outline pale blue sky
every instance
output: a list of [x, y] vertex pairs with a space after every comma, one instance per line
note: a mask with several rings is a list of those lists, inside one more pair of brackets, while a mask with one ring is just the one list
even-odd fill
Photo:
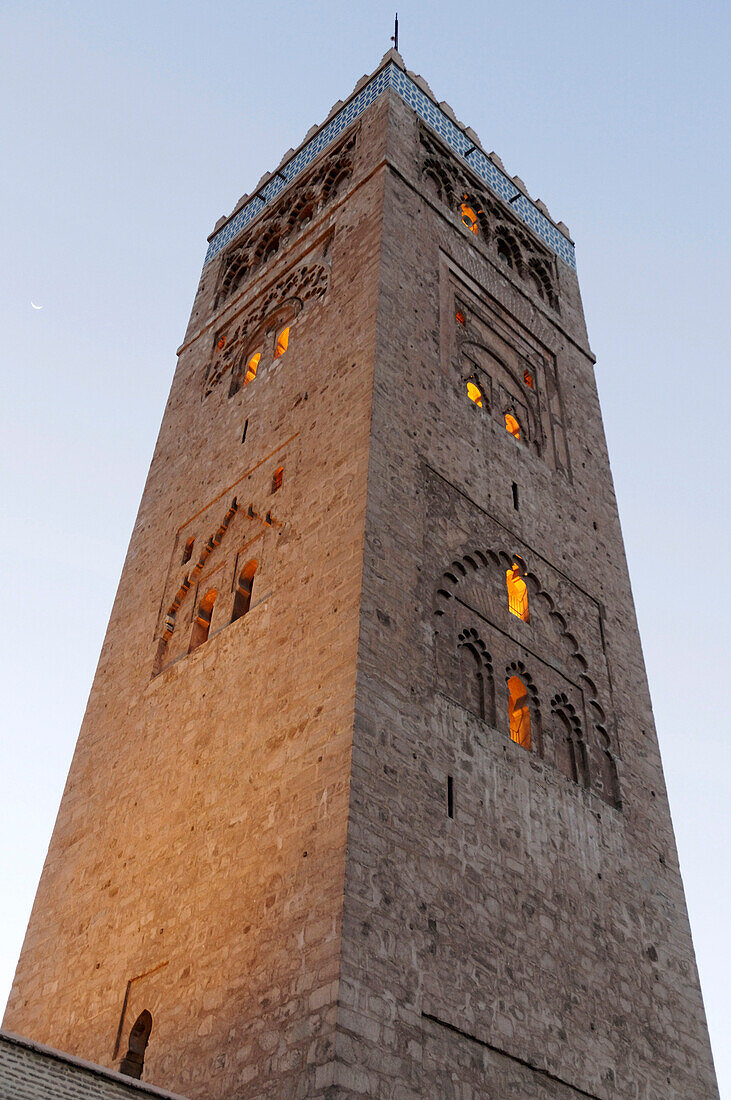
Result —
[[[163, 3], [5, 2], [0, 13], [0, 121], [4, 154], [0, 183], [3, 241], [0, 299], [4, 498], [0, 564], [5, 578], [3, 648], [4, 743], [0, 776], [0, 1003], [9, 987], [93, 672], [212, 225], [377, 63], [389, 45], [394, 6], [390, 3]], [[572, 231], [644, 646], [722, 1095], [731, 1098], [731, 953], [727, 928], [731, 910], [728, 719], [722, 704], [728, 654], [727, 363], [729, 343], [729, 8], [727, 2], [516, 0], [508, 6], [399, 3], [402, 54], [436, 92]]]

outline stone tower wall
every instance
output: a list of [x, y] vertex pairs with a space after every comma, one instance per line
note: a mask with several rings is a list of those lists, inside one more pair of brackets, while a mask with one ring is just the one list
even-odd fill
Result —
[[[6, 1028], [103, 1065], [119, 1066], [131, 1027], [144, 1009], [153, 1015], [143, 1079], [193, 1098], [295, 1097], [708, 1098], [717, 1093], [578, 287], [573, 270], [542, 240], [474, 176], [387, 83], [377, 99], [204, 268], [5, 1019]], [[523, 684], [531, 723], [531, 751], [510, 738], [506, 681]], [[527, 591], [528, 621], [509, 613], [506, 573], [514, 568]], [[232, 623], [250, 564], [257, 562], [249, 611]], [[214, 588], [209, 640], [188, 654]], [[521, 424], [519, 441], [505, 430], [506, 411]], [[288, 325], [289, 347], [275, 359], [276, 340]], [[246, 366], [261, 351], [256, 377], [246, 383]], [[467, 383], [480, 386], [481, 408], [468, 398]], [[475, 219], [474, 234], [460, 216], [463, 201]]]
[[[344, 922], [339, 1080], [343, 1096], [708, 1098], [717, 1095], [677, 859], [577, 281], [565, 263], [549, 263], [556, 309], [527, 277], [534, 241], [466, 175], [400, 99], [393, 98], [383, 221], [383, 292], [379, 313]], [[506, 679], [513, 668], [530, 690], [533, 752], [509, 739]], [[531, 621], [509, 614], [506, 571], [517, 558], [524, 564]], [[562, 714], [567, 716], [586, 759], [578, 781], [568, 775]], [[505, 229], [520, 243], [515, 268], [500, 262], [498, 244]], [[524, 424], [520, 442], [506, 431], [503, 415], [508, 399]], [[464, 200], [481, 215], [478, 235], [463, 226], [458, 208]], [[481, 409], [467, 398], [466, 379], [477, 376], [487, 400]], [[480, 656], [484, 698], [475, 689], [475, 650]]]
[[[387, 105], [381, 100], [230, 250], [203, 271], [5, 1018], [6, 1028], [103, 1065], [118, 1067], [131, 1026], [144, 1008], [154, 1016], [143, 1079], [191, 1097], [314, 1095], [320, 1067], [331, 1060], [341, 944], [341, 921], [380, 248], [382, 176], [373, 171], [382, 158]], [[211, 587], [218, 589], [208, 641], [187, 655], [197, 605]], [[230, 624], [237, 575], [252, 558], [258, 561], [249, 614]], [[264, 348], [256, 380], [243, 386], [241, 366], [256, 347]], [[289, 347], [283, 358], [272, 359], [278, 330], [292, 320]], [[283, 486], [272, 494], [272, 475], [283, 466]], [[182, 561], [188, 538], [195, 538], [189, 562]]]

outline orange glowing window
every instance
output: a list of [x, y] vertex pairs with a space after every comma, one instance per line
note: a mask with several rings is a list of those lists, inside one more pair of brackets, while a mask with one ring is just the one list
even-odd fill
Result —
[[516, 418], [511, 413], [505, 413], [505, 425], [506, 429], [515, 439], [520, 440], [520, 425]]
[[455, 316], [457, 323], [464, 326], [466, 321], [465, 315], [462, 310], [457, 310]]
[[200, 602], [193, 626], [189, 647], [189, 653], [208, 640], [213, 612], [218, 592], [214, 587], [213, 589], [208, 590]]
[[467, 392], [468, 396], [478, 407], [483, 408], [483, 396], [479, 387], [472, 381], [467, 381]]
[[261, 352], [256, 352], [248, 359], [244, 380], [244, 385], [246, 385], [252, 381], [253, 381], [256, 376], [261, 357]]
[[527, 691], [521, 679], [516, 676], [511, 676], [508, 680], [508, 700], [510, 735], [512, 740], [527, 749], [531, 750], [531, 726], [529, 704]]
[[283, 467], [281, 466], [275, 470], [272, 479], [271, 493], [275, 493], [281, 488], [283, 481]]
[[532, 374], [526, 369], [523, 376], [525, 384], [531, 389], [535, 388], [534, 387], [534, 382]]
[[289, 326], [286, 326], [279, 334], [276, 345], [274, 354], [274, 358], [277, 359], [283, 356], [287, 350], [290, 330]]
[[257, 560], [251, 560], [244, 567], [239, 576], [235, 596], [231, 621], [233, 622], [244, 616], [250, 609], [254, 578], [258, 565]]
[[512, 567], [508, 569], [506, 573], [509, 607], [511, 613], [525, 622], [529, 622], [528, 594], [526, 585], [520, 574], [520, 567], [515, 561]]
[[478, 234], [478, 225], [477, 216], [474, 210], [470, 206], [463, 202], [460, 207], [461, 217], [462, 222], [469, 230], [475, 234]]
[[225, 346], [226, 341], [224, 336], [222, 336], [218, 339], [216, 347], [220, 352]]
[[183, 553], [182, 560], [182, 564], [187, 563], [191, 559], [195, 538], [191, 537], [186, 541]]

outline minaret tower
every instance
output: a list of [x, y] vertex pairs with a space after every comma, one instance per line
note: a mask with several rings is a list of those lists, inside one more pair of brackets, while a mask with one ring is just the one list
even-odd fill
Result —
[[198, 1100], [334, 1097], [648, 1098], [709, 1100], [717, 1091], [571, 244], [569, 235], [393, 51], [214, 229], [5, 1017], [5, 1028]]

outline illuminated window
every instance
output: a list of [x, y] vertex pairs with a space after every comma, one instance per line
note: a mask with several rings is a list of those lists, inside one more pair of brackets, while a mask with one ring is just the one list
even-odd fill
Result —
[[259, 564], [256, 560], [251, 560], [244, 567], [239, 576], [235, 596], [231, 621], [234, 622], [246, 614], [250, 608], [254, 577]]
[[225, 346], [226, 341], [225, 336], [221, 336], [218, 340], [216, 346], [219, 351], [223, 349]]
[[253, 381], [256, 376], [260, 360], [261, 360], [261, 352], [256, 351], [248, 360], [244, 379], [244, 385], [246, 385], [252, 381]]
[[479, 387], [472, 381], [467, 381], [467, 392], [468, 396], [478, 407], [483, 408], [483, 396]]
[[186, 542], [183, 552], [182, 560], [182, 564], [187, 563], [191, 559], [195, 538], [191, 536]]
[[529, 618], [528, 598], [527, 587], [520, 574], [520, 567], [514, 562], [512, 567], [507, 570], [506, 577], [509, 605], [509, 611], [523, 621], [528, 622]]
[[520, 440], [520, 425], [516, 418], [511, 413], [505, 413], [505, 425], [506, 429], [515, 439]]
[[144, 1010], [137, 1019], [130, 1032], [127, 1052], [120, 1064], [119, 1072], [136, 1079], [141, 1079], [144, 1062], [144, 1057], [152, 1026], [152, 1017], [148, 1011]]
[[510, 734], [512, 740], [527, 749], [531, 750], [531, 724], [527, 690], [521, 679], [516, 676], [511, 676], [507, 682], [509, 697], [508, 702]]
[[461, 219], [463, 223], [469, 230], [475, 234], [478, 234], [478, 227], [477, 216], [475, 212], [470, 206], [463, 202], [460, 207], [461, 215]]
[[456, 320], [460, 325], [464, 326], [466, 320], [464, 312], [458, 309], [455, 315]]
[[286, 326], [279, 334], [276, 345], [274, 354], [274, 358], [277, 359], [283, 356], [287, 350], [288, 346], [290, 327]]
[[209, 635], [214, 605], [217, 597], [217, 589], [213, 588], [207, 591], [199, 605], [195, 621], [193, 625], [188, 653], [196, 648], [207, 641]]
[[532, 374], [527, 370], [525, 370], [523, 376], [525, 384], [531, 389], [535, 388], [534, 387], [534, 382]]
[[281, 466], [275, 470], [272, 479], [272, 483], [271, 492], [274, 493], [278, 491], [281, 487], [283, 482], [283, 467]]

